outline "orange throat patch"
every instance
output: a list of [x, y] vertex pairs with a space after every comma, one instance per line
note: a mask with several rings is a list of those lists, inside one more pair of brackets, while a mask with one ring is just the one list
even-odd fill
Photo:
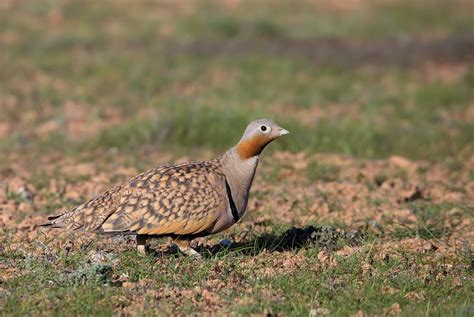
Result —
[[263, 149], [271, 140], [270, 141], [267, 137], [260, 135], [258, 135], [251, 138], [239, 142], [236, 147], [237, 152], [241, 158], [245, 160], [260, 154]]

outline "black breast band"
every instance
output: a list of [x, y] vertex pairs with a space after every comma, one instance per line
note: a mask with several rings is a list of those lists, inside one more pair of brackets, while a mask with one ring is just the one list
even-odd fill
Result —
[[240, 218], [234, 201], [233, 198], [231, 189], [226, 178], [225, 182], [227, 194], [231, 210], [233, 218], [235, 222], [238, 222]]

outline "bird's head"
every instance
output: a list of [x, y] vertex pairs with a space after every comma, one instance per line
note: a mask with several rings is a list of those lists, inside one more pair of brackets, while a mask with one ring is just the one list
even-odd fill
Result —
[[242, 137], [236, 146], [236, 150], [240, 157], [240, 158], [245, 160], [260, 154], [267, 144], [280, 137], [289, 133], [287, 130], [281, 127], [273, 121], [269, 119], [259, 119], [250, 123], [247, 127]]

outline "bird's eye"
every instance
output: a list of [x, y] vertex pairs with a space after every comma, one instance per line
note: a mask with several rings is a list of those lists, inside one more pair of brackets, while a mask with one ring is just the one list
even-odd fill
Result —
[[266, 132], [268, 129], [268, 127], [264, 125], [263, 124], [260, 128], [260, 129], [262, 132]]

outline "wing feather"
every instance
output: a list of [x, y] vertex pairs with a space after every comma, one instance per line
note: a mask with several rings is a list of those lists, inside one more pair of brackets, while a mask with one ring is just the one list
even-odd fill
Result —
[[51, 221], [48, 225], [75, 230], [82, 229], [89, 231], [108, 232], [129, 232], [141, 234], [159, 235], [174, 234], [197, 234], [213, 226], [227, 208], [225, 189], [225, 177], [218, 161], [204, 161], [175, 165], [168, 165], [162, 166], [136, 176], [128, 182], [117, 186], [107, 191], [86, 203], [79, 206]]
[[211, 227], [226, 210], [225, 192], [223, 190], [225, 177], [219, 170], [217, 165], [203, 164], [189, 164], [176, 166], [168, 169], [160, 174], [155, 174], [130, 186], [130, 198], [119, 203], [115, 211], [100, 227], [101, 231], [106, 232], [128, 231], [140, 234], [160, 235], [173, 234], [197, 234]]

